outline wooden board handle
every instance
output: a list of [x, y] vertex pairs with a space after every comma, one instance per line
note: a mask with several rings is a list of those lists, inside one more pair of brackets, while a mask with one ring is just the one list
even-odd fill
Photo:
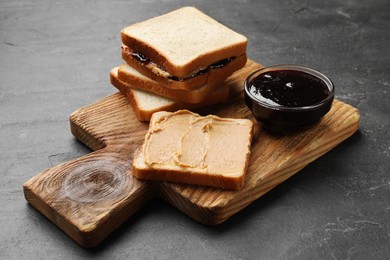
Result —
[[85, 247], [91, 247], [95, 246], [139, 209], [151, 198], [155, 195], [151, 186], [134, 178], [131, 172], [131, 167], [133, 154], [129, 152], [120, 152], [103, 149], [74, 160], [64, 163], [45, 171], [26, 182], [23, 187], [26, 200], [81, 245]]

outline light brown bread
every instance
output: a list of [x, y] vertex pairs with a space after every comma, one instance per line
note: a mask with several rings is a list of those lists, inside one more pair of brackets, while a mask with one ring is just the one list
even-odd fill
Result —
[[168, 13], [124, 28], [121, 32], [122, 42], [136, 52], [140, 52], [170, 74], [174, 76], [183, 78], [196, 72], [201, 68], [205, 68], [211, 64], [230, 57], [237, 57], [246, 53], [247, 38], [239, 33], [235, 32], [211, 18], [194, 7], [185, 7]]
[[225, 79], [236, 71], [244, 67], [247, 61], [247, 56], [244, 54], [232, 60], [224, 66], [219, 68], [210, 69], [203, 73], [194, 77], [190, 77], [183, 81], [174, 80], [170, 79], [169, 74], [163, 70], [155, 64], [151, 63], [143, 63], [138, 60], [132, 55], [133, 51], [128, 47], [122, 44], [122, 58], [127, 64], [151, 79], [158, 82], [166, 87], [166, 88], [175, 89], [192, 90], [206, 84], [209, 84], [209, 86], [217, 85], [225, 80]]
[[215, 104], [225, 102], [227, 101], [229, 93], [229, 87], [221, 86], [211, 92], [207, 99], [202, 102], [194, 104], [182, 102], [177, 100], [160, 96], [146, 91], [134, 89], [128, 84], [118, 79], [118, 71], [119, 67], [114, 67], [110, 72], [110, 78], [111, 84], [115, 87], [124, 95], [128, 98], [138, 120], [143, 121], [149, 121], [153, 113], [160, 111], [167, 111], [171, 112], [182, 109], [190, 109], [201, 108]]
[[216, 187], [234, 190], [238, 190], [243, 187], [250, 153], [253, 123], [247, 119], [233, 119], [221, 118], [211, 115], [204, 117], [186, 110], [180, 110], [173, 113], [165, 112], [158, 112], [153, 114], [143, 146], [138, 152], [133, 161], [133, 175], [140, 179], [176, 182]]
[[196, 103], [200, 103], [207, 99], [211, 92], [220, 86], [224, 86], [224, 82], [217, 86], [206, 84], [202, 86], [192, 90], [188, 90], [174, 89], [167, 88], [163, 85], [145, 76], [133, 68], [126, 64], [119, 67], [118, 74], [118, 79], [123, 82], [130, 86], [131, 88], [143, 90], [154, 93], [158, 95], [178, 100], [178, 101], [195, 104]]

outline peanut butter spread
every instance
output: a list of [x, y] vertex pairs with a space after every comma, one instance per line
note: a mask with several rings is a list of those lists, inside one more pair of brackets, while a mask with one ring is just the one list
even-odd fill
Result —
[[199, 172], [225, 174], [230, 174], [234, 175], [245, 171], [246, 161], [250, 152], [250, 148], [252, 127], [252, 121], [245, 119], [230, 119], [220, 118], [213, 115], [209, 115], [204, 117], [186, 110], [182, 110], [172, 113], [163, 112], [154, 114], [155, 118], [151, 121], [148, 132], [145, 137], [145, 141], [143, 147], [144, 163], [152, 167], [155, 165], [174, 166], [179, 166], [185, 168], [192, 168]]

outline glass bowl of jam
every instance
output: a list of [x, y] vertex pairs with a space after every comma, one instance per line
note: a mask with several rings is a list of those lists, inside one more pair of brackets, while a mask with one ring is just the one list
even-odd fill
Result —
[[249, 75], [244, 84], [245, 92], [245, 100], [246, 104], [258, 121], [262, 123], [263, 127], [274, 132], [285, 133], [309, 128], [319, 121], [331, 108], [334, 97], [335, 90], [332, 81], [323, 74], [315, 70], [305, 67], [294, 65], [277, 65], [258, 70]]

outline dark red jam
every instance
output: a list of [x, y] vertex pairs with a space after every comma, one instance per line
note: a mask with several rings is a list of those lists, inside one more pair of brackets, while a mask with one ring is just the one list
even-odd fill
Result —
[[234, 60], [234, 57], [230, 57], [230, 58], [223, 59], [214, 63], [209, 66], [210, 69], [214, 69], [221, 68], [223, 67], [231, 61]]
[[[199, 76], [206, 73], [211, 69], [216, 69], [221, 68], [225, 66], [231, 61], [235, 59], [235, 57], [231, 57], [229, 58], [223, 59], [210, 65], [206, 68], [202, 69], [197, 72], [183, 78], [178, 77], [173, 75], [168, 76], [169, 79], [175, 81], [183, 81], [188, 80], [197, 76]], [[160, 69], [165, 70], [159, 66], [143, 54], [139, 52], [132, 52], [131, 54], [134, 58], [140, 62], [145, 65], [150, 64], [152, 64], [159, 67]]]
[[259, 75], [250, 81], [249, 84], [248, 89], [251, 95], [260, 101], [274, 106], [295, 107], [312, 106], [322, 101], [330, 95], [330, 91], [326, 83], [322, 80], [312, 75], [305, 72], [293, 70], [274, 70]]
[[210, 70], [212, 69], [216, 69], [221, 68], [227, 65], [230, 61], [234, 60], [234, 57], [230, 57], [230, 58], [223, 59], [208, 66], [207, 68], [199, 70], [199, 71], [188, 76], [183, 78], [179, 78], [175, 76], [169, 76], [169, 79], [177, 81], [184, 81], [202, 75], [206, 73]]

